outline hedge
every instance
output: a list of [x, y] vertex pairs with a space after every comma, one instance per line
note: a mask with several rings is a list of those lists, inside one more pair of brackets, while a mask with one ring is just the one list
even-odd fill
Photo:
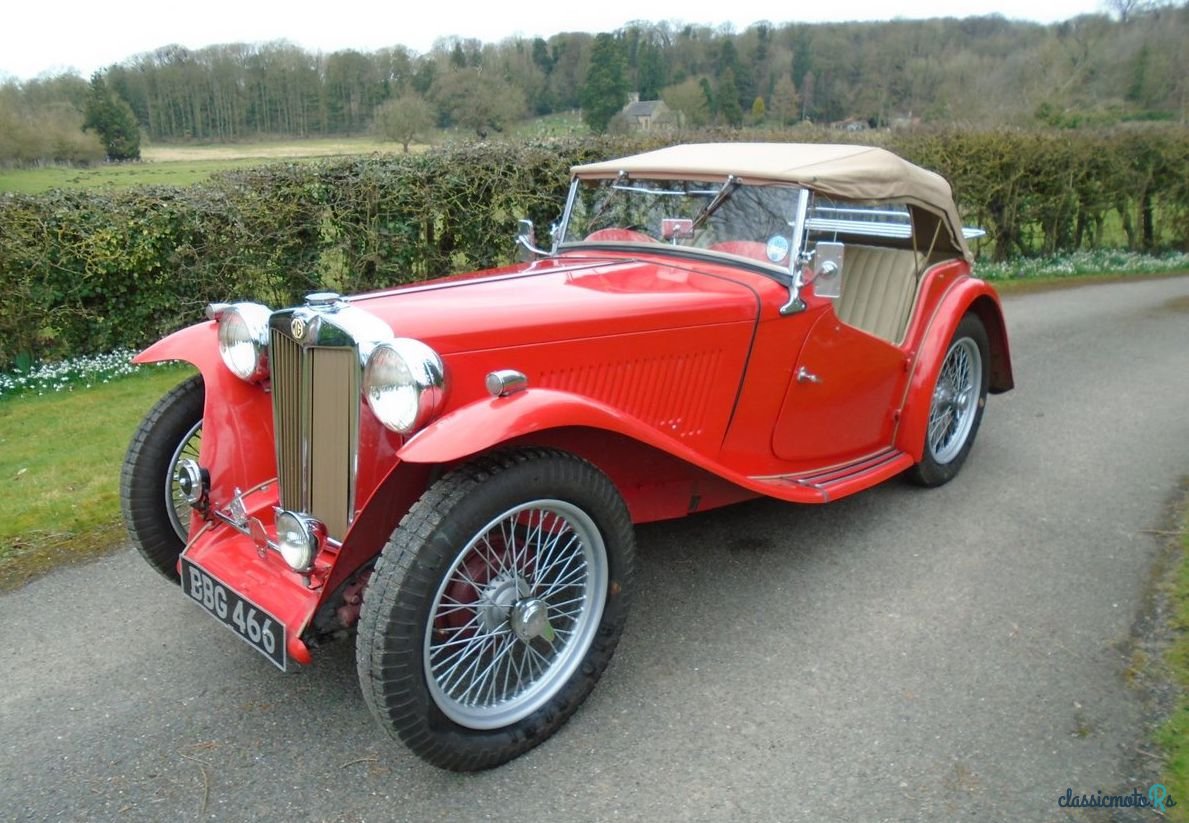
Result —
[[[543, 229], [557, 218], [573, 164], [651, 149], [682, 139], [671, 134], [604, 137], [529, 144], [484, 143], [445, 147], [422, 155], [375, 156], [230, 171], [190, 188], [146, 188], [109, 192], [78, 190], [0, 197], [0, 366], [141, 346], [200, 317], [204, 303], [229, 299], [251, 299], [275, 306], [292, 304], [310, 290], [331, 289], [349, 293], [512, 261], [516, 219], [527, 216]], [[1069, 132], [885, 132], [868, 138], [948, 177], [967, 221], [989, 230], [979, 253], [1001, 258], [1100, 247], [1110, 224], [1133, 250], [1189, 249], [1189, 130], [1169, 128], [1097, 134]], [[732, 132], [690, 135], [687, 139], [839, 140], [838, 133], [794, 131], [787, 134]]]

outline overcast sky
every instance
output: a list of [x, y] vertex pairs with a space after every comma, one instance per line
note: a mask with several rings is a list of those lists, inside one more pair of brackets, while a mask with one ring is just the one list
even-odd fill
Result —
[[285, 0], [211, 0], [195, 4], [140, 0], [108, 3], [91, 0], [10, 3], [0, 19], [0, 78], [22, 79], [73, 69], [87, 77], [94, 70], [174, 42], [194, 49], [214, 44], [238, 42], [257, 43], [285, 39], [311, 51], [329, 52], [349, 48], [366, 51], [401, 44], [421, 54], [430, 50], [438, 38], [454, 35], [493, 43], [513, 35], [536, 37], [567, 31], [610, 32], [633, 20], [668, 20], [715, 26], [728, 23], [740, 31], [755, 22], [812, 22], [1000, 14], [1007, 18], [1052, 22], [1104, 10], [1103, 0], [965, 0], [961, 3], [924, 0], [834, 0], [828, 3], [778, 2], [771, 0], [689, 0], [683, 3], [642, 3], [637, 0], [504, 0], [432, 0], [422, 3]]

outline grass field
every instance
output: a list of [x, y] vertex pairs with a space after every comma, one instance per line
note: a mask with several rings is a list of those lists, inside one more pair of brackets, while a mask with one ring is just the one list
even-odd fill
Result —
[[520, 122], [508, 131], [508, 136], [515, 138], [536, 138], [588, 134], [590, 129], [582, 120], [578, 111], [562, 112]]
[[[109, 164], [88, 168], [57, 166], [23, 169], [0, 169], [0, 192], [36, 194], [55, 188], [126, 188], [144, 185], [167, 185], [184, 186], [203, 181], [218, 171], [255, 166], [278, 161], [298, 161], [341, 156], [401, 153], [401, 145], [369, 136], [347, 138], [298, 139], [202, 145], [170, 144], [142, 147], [142, 161], [133, 163]], [[542, 138], [587, 133], [588, 129], [577, 112], [566, 112], [523, 121], [507, 131], [506, 136], [516, 138]], [[435, 142], [461, 136], [453, 133], [441, 133], [432, 138]], [[412, 152], [425, 151], [428, 145], [410, 146]]]
[[[141, 162], [102, 165], [90, 168], [57, 166], [23, 169], [0, 169], [0, 191], [35, 195], [55, 188], [127, 188], [144, 185], [186, 186], [203, 181], [216, 172], [282, 161], [298, 161], [341, 156], [401, 153], [401, 145], [368, 136], [348, 138], [298, 139], [203, 145], [169, 144], [143, 147]], [[586, 133], [587, 128], [576, 111], [522, 121], [508, 131], [506, 136], [517, 138], [541, 138]], [[426, 151], [428, 145], [412, 145], [410, 152]], [[459, 135], [440, 134], [433, 137], [435, 142]]]
[[[144, 185], [162, 185], [185, 186], [207, 179], [214, 173], [230, 169], [255, 166], [278, 161], [298, 161], [329, 157], [401, 152], [400, 145], [367, 137], [351, 138], [299, 140], [202, 145], [163, 145], [143, 148], [141, 162], [103, 165], [90, 168], [57, 166], [23, 169], [0, 169], [0, 192], [35, 194], [55, 188], [127, 188]], [[411, 150], [425, 150], [415, 146]]]

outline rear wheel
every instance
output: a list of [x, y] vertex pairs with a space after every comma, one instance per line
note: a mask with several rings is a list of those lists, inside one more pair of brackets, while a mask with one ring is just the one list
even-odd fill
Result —
[[500, 765], [537, 745], [558, 730], [591, 691], [612, 656], [623, 627], [633, 567], [634, 537], [628, 511], [611, 482], [592, 465], [570, 455], [549, 451], [525, 451], [480, 460], [447, 475], [432, 486], [406, 516], [383, 551], [365, 593], [357, 640], [358, 671], [364, 697], [378, 721], [424, 760], [449, 770], [472, 771]]
[[930, 487], [942, 485], [956, 476], [969, 453], [978, 430], [985, 405], [989, 381], [988, 355], [989, 343], [985, 328], [977, 315], [967, 314], [959, 324], [952, 337], [935, 386], [930, 408], [922, 461], [911, 470], [910, 477], [918, 484]]
[[161, 398], [148, 413], [134, 435], [126, 455], [121, 474], [121, 503], [124, 520], [134, 544], [150, 565], [169, 580], [178, 582], [177, 561], [188, 537], [191, 509], [175, 477], [178, 463], [186, 458], [197, 460], [201, 442], [204, 393], [202, 377], [197, 375], [184, 381]]

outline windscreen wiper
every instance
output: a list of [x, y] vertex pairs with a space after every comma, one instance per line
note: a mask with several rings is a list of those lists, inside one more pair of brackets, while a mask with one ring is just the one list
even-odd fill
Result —
[[609, 187], [606, 195], [602, 201], [595, 209], [593, 214], [587, 221], [588, 226], [593, 226], [608, 208], [612, 200], [620, 189], [620, 187], [628, 178], [626, 171], [621, 171], [617, 177], [615, 182]]
[[741, 184], [741, 180], [733, 175], [729, 175], [726, 181], [713, 198], [695, 217], [693, 221], [693, 228], [697, 230], [719, 208], [726, 202]]

